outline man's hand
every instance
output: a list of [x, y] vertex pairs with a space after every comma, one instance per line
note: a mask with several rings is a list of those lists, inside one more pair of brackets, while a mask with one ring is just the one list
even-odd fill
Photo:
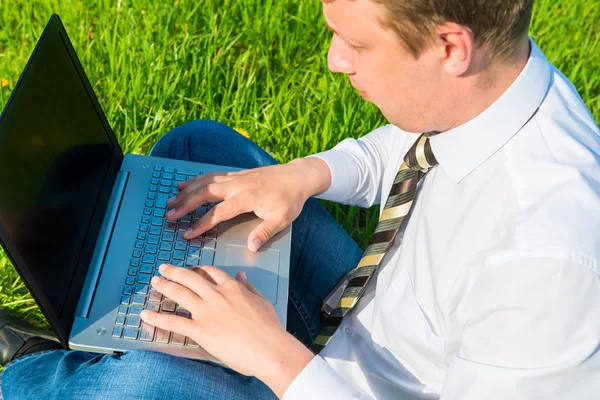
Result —
[[322, 193], [329, 187], [331, 180], [329, 168], [323, 160], [317, 158], [295, 159], [287, 164], [227, 173], [208, 173], [178, 184], [179, 194], [167, 202], [167, 206], [172, 209], [166, 214], [168, 219], [177, 219], [208, 202], [221, 202], [213, 208], [184, 234], [184, 238], [191, 239], [207, 231], [221, 222], [247, 212], [253, 212], [264, 221], [249, 235], [247, 246], [250, 250], [256, 251], [274, 235], [282, 230], [298, 217], [306, 200], [311, 196]]
[[283, 328], [271, 303], [259, 293], [241, 273], [234, 279], [222, 270], [214, 266], [196, 267], [192, 270], [163, 264], [158, 270], [171, 282], [156, 276], [152, 280], [152, 285], [160, 292], [191, 312], [191, 319], [169, 314], [161, 314], [144, 310], [141, 316], [144, 321], [157, 327], [182, 334], [193, 339], [208, 352], [231, 368], [244, 375], [255, 376], [266, 384], [280, 397], [295, 378], [314, 356], [312, 352], [298, 341]]

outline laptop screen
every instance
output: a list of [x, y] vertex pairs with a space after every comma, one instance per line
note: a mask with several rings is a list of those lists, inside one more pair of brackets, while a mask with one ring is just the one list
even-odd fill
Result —
[[[120, 154], [103, 125], [103, 117], [95, 107], [95, 98], [90, 97], [67, 48], [68, 39], [61, 34], [62, 25], [58, 20], [61, 29], [46, 30], [10, 100], [0, 123], [0, 221], [3, 242], [20, 272], [26, 271], [26, 280], [34, 293], [42, 296], [43, 310], [62, 320], [74, 280], [81, 289], [82, 273], [76, 274], [78, 262], [88, 262], [92, 252], [84, 249], [87, 236], [97, 235], [99, 224], [94, 222], [99, 206], [106, 207], [106, 195], [100, 195], [103, 184], [110, 180], [111, 165]], [[68, 311], [72, 316], [74, 305], [70, 303]]]

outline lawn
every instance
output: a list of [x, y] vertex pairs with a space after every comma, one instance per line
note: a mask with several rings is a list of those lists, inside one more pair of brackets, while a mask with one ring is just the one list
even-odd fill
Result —
[[[186, 0], [164, 1], [120, 0], [0, 0], [0, 107], [4, 106], [49, 16], [54, 12], [60, 15], [124, 152], [147, 154], [157, 139], [171, 128], [188, 120], [205, 118], [218, 120], [240, 130], [282, 162], [330, 148], [345, 137], [359, 137], [386, 122], [375, 107], [364, 101], [343, 76], [333, 75], [327, 70], [326, 59], [329, 38], [318, 0]], [[531, 34], [548, 58], [568, 76], [576, 86], [596, 119], [600, 122], [600, 0], [537, 0]], [[43, 317], [0, 248], [0, 305], [18, 310], [43, 325]], [[325, 203], [326, 207], [364, 248], [376, 223], [377, 208], [368, 210]]]

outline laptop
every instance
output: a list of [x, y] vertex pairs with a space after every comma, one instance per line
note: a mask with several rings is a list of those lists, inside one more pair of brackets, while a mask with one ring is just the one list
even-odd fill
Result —
[[237, 168], [123, 153], [79, 61], [59, 17], [53, 14], [44, 30], [0, 118], [0, 242], [45, 316], [65, 348], [102, 353], [119, 353], [135, 349], [157, 351], [188, 358], [222, 363], [189, 338], [144, 324], [138, 316], [143, 309], [189, 317], [191, 313], [153, 289], [149, 283], [161, 263], [167, 263], [188, 268], [197, 265], [216, 265], [234, 277], [238, 271], [245, 271], [249, 280], [273, 305], [282, 324], [286, 326], [291, 238], [291, 226], [277, 234], [256, 253], [250, 252], [246, 245], [249, 234], [261, 221], [252, 214], [244, 214], [222, 223], [194, 240], [183, 240], [182, 233], [216, 204], [206, 204], [176, 221], [165, 219], [166, 200], [177, 193], [176, 183], [209, 172], [239, 171]]

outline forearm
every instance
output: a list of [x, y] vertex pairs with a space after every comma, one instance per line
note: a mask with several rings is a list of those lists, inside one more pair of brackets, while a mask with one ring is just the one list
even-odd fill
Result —
[[282, 332], [277, 338], [273, 338], [273, 346], [267, 358], [267, 362], [260, 371], [257, 371], [256, 377], [264, 383], [281, 399], [287, 389], [300, 373], [310, 362], [315, 356], [310, 350], [290, 334], [286, 332]]
[[300, 169], [304, 172], [302, 174], [305, 178], [299, 183], [301, 186], [306, 198], [318, 195], [326, 191], [330, 187], [332, 180], [330, 168], [324, 160], [316, 157], [311, 157], [307, 158], [301, 158], [295, 159], [288, 163], [288, 164]]

